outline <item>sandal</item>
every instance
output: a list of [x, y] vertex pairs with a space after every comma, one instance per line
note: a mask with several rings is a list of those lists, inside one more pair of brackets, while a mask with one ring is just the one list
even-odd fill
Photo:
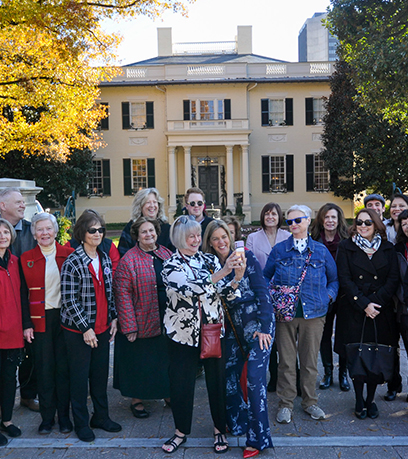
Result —
[[[167, 453], [173, 453], [177, 451], [179, 447], [187, 441], [187, 439], [186, 435], [182, 436], [180, 436], [176, 434], [174, 434], [170, 439], [165, 442], [163, 446], [166, 445], [168, 445], [172, 447], [174, 449], [170, 450], [167, 450], [162, 447], [162, 450]], [[177, 439], [181, 439], [181, 442], [179, 442], [179, 443], [175, 441]]]
[[[213, 449], [214, 447], [214, 452], [218, 454], [226, 453], [228, 451], [229, 447], [228, 441], [226, 441], [225, 436], [224, 434], [219, 433], [215, 433], [214, 436], [214, 444]], [[216, 449], [218, 448], [223, 448], [221, 449]]]
[[142, 402], [138, 402], [134, 404], [129, 405], [132, 413], [134, 417], [139, 418], [145, 418], [149, 417], [149, 412], [147, 412], [144, 408], [141, 410], [136, 409], [136, 406], [142, 405], [143, 407], [143, 403]]

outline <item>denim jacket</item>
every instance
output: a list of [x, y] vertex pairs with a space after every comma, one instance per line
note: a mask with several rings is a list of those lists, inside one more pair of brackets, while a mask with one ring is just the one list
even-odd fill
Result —
[[330, 301], [335, 301], [338, 291], [339, 285], [336, 264], [328, 249], [321, 243], [314, 241], [309, 235], [307, 249], [301, 254], [294, 248], [293, 235], [286, 240], [275, 245], [270, 254], [263, 272], [265, 278], [268, 284], [273, 279], [273, 285], [280, 285], [295, 286], [299, 281], [309, 249], [312, 254], [305, 278], [301, 286], [300, 293], [300, 300], [302, 304], [304, 317], [306, 319], [310, 319], [324, 316], [327, 312]]

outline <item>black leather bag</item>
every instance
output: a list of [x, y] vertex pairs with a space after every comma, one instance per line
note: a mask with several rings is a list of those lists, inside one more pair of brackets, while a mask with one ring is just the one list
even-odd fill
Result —
[[381, 384], [392, 379], [395, 359], [395, 355], [397, 351], [396, 347], [389, 345], [378, 344], [376, 323], [374, 318], [374, 323], [375, 343], [364, 343], [363, 341], [366, 316], [364, 319], [360, 343], [351, 343], [346, 345], [347, 365], [349, 371], [350, 377], [363, 377], [369, 381], [372, 380], [379, 384]]

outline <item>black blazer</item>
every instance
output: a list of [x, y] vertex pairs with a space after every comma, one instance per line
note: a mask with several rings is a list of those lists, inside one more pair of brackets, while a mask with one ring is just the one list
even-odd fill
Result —
[[[397, 290], [399, 282], [399, 271], [396, 252], [393, 245], [387, 241], [383, 241], [378, 250], [371, 259], [350, 238], [342, 241], [339, 245], [336, 259], [340, 286], [338, 301], [338, 313], [335, 350], [344, 355], [342, 347], [345, 343], [360, 342], [361, 333], [365, 314], [364, 310], [371, 301], [382, 306], [376, 321], [379, 343], [396, 345], [398, 341], [395, 318], [393, 296]], [[372, 319], [366, 318], [364, 341], [369, 342], [374, 341], [374, 327]]]

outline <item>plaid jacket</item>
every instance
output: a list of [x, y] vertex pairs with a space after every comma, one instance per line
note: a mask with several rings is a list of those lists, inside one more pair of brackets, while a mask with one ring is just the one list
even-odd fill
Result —
[[[80, 245], [66, 260], [62, 266], [61, 275], [61, 297], [62, 301], [61, 312], [61, 323], [63, 327], [84, 333], [95, 325], [97, 309], [95, 301], [95, 293], [92, 276], [89, 270], [89, 266], [91, 259]], [[109, 256], [102, 251], [98, 249], [98, 253], [101, 261], [102, 270], [108, 307], [108, 311], [107, 324], [117, 317], [114, 301], [112, 283], [112, 264]]]
[[[145, 252], [136, 244], [133, 248], [128, 251], [120, 261], [114, 277], [114, 284], [115, 300], [117, 308], [120, 331], [125, 334], [137, 332], [137, 338], [148, 338], [160, 335], [161, 328], [157, 289], [157, 283], [154, 265], [153, 256]], [[153, 252], [163, 261], [169, 259], [173, 252], [162, 246]]]

